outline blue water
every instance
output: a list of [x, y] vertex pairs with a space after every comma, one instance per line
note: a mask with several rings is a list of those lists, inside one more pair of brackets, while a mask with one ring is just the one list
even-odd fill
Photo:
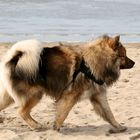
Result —
[[120, 34], [122, 41], [127, 42], [140, 42], [140, 0], [0, 0], [0, 42], [11, 42], [26, 39], [35, 38], [39, 39], [43, 41], [86, 41], [96, 37], [103, 34], [108, 34], [113, 35]]

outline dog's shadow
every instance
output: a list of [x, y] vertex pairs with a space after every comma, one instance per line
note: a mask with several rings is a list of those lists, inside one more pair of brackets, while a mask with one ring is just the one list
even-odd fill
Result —
[[75, 135], [75, 136], [80, 134], [81, 135], [89, 135], [96, 136], [107, 135], [105, 136], [114, 135], [130, 135], [135, 133], [140, 132], [140, 127], [127, 127], [127, 130], [124, 132], [118, 133], [114, 133], [110, 134], [109, 132], [110, 128], [109, 125], [105, 124], [104, 125], [96, 126], [92, 125], [78, 126], [74, 126], [71, 128], [64, 127], [61, 129], [61, 133], [65, 135]]

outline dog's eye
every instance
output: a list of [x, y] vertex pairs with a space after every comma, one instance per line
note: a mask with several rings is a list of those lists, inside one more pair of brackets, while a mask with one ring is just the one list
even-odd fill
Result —
[[125, 58], [125, 56], [121, 55], [118, 54], [118, 57], [122, 59], [123, 58]]
[[125, 56], [119, 56], [120, 59], [123, 60], [125, 59]]

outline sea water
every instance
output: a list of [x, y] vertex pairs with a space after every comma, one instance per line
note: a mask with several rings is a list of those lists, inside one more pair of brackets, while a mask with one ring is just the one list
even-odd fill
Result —
[[119, 34], [121, 35], [121, 40], [125, 42], [140, 42], [140, 0], [0, 0], [0, 42], [10, 42], [34, 38], [49, 42], [56, 41], [86, 41], [97, 37], [103, 34], [108, 34], [113, 36]]

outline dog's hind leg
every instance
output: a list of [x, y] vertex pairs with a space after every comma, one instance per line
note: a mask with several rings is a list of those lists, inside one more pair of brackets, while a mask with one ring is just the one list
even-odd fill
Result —
[[0, 111], [6, 108], [14, 102], [14, 101], [11, 97], [11, 95], [10, 97], [8, 93], [2, 85], [0, 85]]
[[115, 129], [111, 129], [110, 132], [111, 133], [115, 133], [122, 132], [126, 130], [126, 127], [124, 126], [122, 126], [116, 121], [110, 108], [107, 100], [106, 93], [99, 93], [97, 94], [92, 96], [90, 100], [91, 100], [91, 102], [94, 106], [96, 113], [100, 115], [103, 119], [109, 122]]
[[41, 128], [41, 125], [31, 117], [30, 113], [32, 108], [39, 102], [42, 96], [41, 92], [40, 95], [41, 96], [34, 96], [29, 99], [24, 105], [20, 106], [18, 112], [21, 117], [28, 125], [32, 130], [36, 129]]
[[62, 124], [69, 113], [71, 109], [77, 101], [78, 99], [78, 94], [74, 92], [70, 92], [72, 93], [63, 93], [63, 95], [56, 104], [56, 117], [54, 125], [54, 130], [55, 130], [59, 131]]

